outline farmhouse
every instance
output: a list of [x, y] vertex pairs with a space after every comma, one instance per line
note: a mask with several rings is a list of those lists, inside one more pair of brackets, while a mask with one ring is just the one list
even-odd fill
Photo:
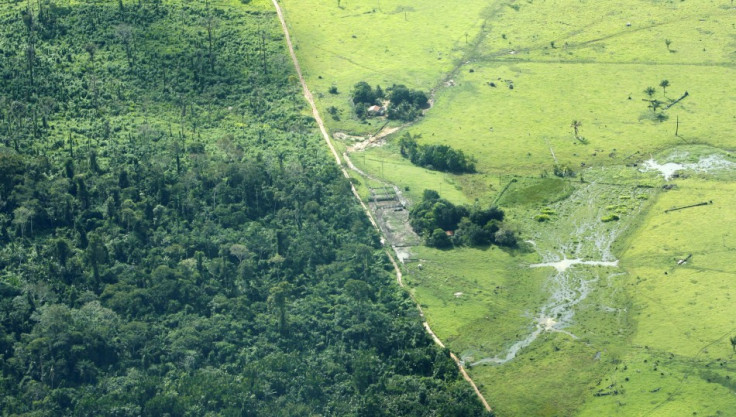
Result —
[[373, 105], [367, 109], [367, 114], [372, 117], [379, 116], [383, 116], [385, 112], [384, 111], [383, 107], [377, 105]]

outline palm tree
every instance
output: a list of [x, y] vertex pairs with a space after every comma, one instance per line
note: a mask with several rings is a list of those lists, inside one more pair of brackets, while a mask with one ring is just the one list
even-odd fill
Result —
[[663, 93], [666, 97], [666, 88], [669, 87], [670, 84], [668, 80], [665, 79], [660, 82], [659, 86], [663, 88]]
[[570, 126], [574, 129], [574, 134], [576, 139], [580, 138], [579, 137], [579, 129], [582, 125], [582, 122], [581, 122], [577, 120], [573, 120]]
[[644, 91], [650, 98], [654, 95], [656, 91], [654, 87], [648, 86]]
[[650, 105], [649, 106], [652, 110], [652, 111], [656, 113], [657, 110], [661, 107], [663, 103], [660, 101], [656, 99], [650, 101]]

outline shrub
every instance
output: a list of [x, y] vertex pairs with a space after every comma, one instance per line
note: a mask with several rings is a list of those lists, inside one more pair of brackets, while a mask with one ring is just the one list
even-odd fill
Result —
[[575, 173], [568, 165], [564, 164], [555, 164], [553, 169], [554, 175], [562, 178], [567, 177], [574, 177]]
[[556, 212], [552, 209], [548, 207], [546, 207], [541, 210], [542, 215], [543, 214], [552, 215], [556, 215]]
[[601, 218], [601, 221], [604, 222], [618, 221], [620, 218], [617, 214], [611, 213]]
[[333, 119], [333, 120], [338, 121], [340, 120], [339, 114], [339, 110], [338, 108], [334, 106], [330, 106], [327, 110]]

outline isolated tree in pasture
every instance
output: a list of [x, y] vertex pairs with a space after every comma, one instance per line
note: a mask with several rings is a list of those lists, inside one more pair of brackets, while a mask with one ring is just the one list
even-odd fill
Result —
[[655, 94], [656, 90], [654, 87], [649, 86], [643, 91], [651, 98]]
[[667, 80], [665, 79], [660, 82], [659, 86], [663, 88], [663, 94], [666, 95], [666, 88], [670, 86], [670, 82]]
[[574, 129], [574, 134], [576, 139], [580, 138], [579, 137], [579, 129], [582, 125], [582, 122], [578, 120], [573, 120], [570, 126]]
[[363, 103], [368, 104], [374, 104], [376, 97], [371, 86], [365, 81], [362, 81], [355, 84], [352, 96], [354, 105], [355, 104]]
[[665, 39], [665, 43], [668, 51], [670, 52], [674, 52], [670, 49], [670, 46], [672, 42], [670, 39]]
[[655, 112], [661, 107], [663, 103], [661, 101], [654, 99], [655, 100], [651, 100], [650, 103], [649, 107], [651, 108], [653, 112]]
[[733, 350], [736, 352], [736, 336], [732, 337], [730, 337], [730, 342]]

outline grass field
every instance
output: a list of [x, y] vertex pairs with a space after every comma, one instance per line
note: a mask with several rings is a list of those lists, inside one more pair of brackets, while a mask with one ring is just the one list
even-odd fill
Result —
[[[458, 77], [457, 86], [442, 90], [437, 99], [437, 105], [423, 121], [411, 129], [429, 143], [449, 144], [477, 157], [480, 171], [537, 173], [550, 170], [556, 159], [577, 168], [581, 165], [608, 165], [634, 162], [658, 150], [685, 143], [705, 143], [717, 146], [729, 146], [736, 132], [734, 96], [725, 92], [724, 85], [736, 75], [734, 68], [714, 67], [705, 72], [686, 67], [667, 67], [628, 64], [566, 63], [479, 63], [475, 71]], [[666, 77], [671, 83], [668, 95], [679, 96], [688, 90], [690, 96], [666, 112], [669, 119], [662, 122], [650, 120], [653, 113], [642, 99], [647, 97], [643, 91], [648, 85], [655, 85]], [[581, 120], [580, 134], [588, 144], [575, 139], [571, 125], [572, 120]], [[513, 80], [514, 89], [510, 90], [499, 78]], [[680, 123], [679, 136], [674, 135], [678, 118]], [[497, 87], [490, 87], [487, 82], [495, 82]], [[662, 99], [660, 88], [656, 95]]]
[[[403, 83], [413, 88], [435, 89], [434, 104], [422, 119], [391, 136], [386, 145], [350, 155], [357, 167], [400, 187], [414, 201], [429, 187], [456, 203], [500, 204], [525, 243], [519, 251], [465, 248], [443, 251], [420, 247], [412, 248], [414, 262], [406, 263], [407, 279], [434, 330], [467, 363], [501, 356], [538, 329], [537, 335], [506, 363], [471, 366], [471, 374], [499, 416], [635, 415], [650, 416], [728, 415], [736, 408], [734, 351], [728, 339], [736, 334], [736, 321], [731, 312], [736, 236], [727, 226], [735, 222], [736, 98], [730, 87], [736, 75], [736, 9], [729, 0], [696, 2], [629, 0], [613, 3], [557, 0], [517, 2], [471, 1], [449, 11], [445, 2], [431, 1], [409, 7], [385, 0], [375, 5], [345, 1], [322, 4], [283, 0], [300, 49], [298, 53], [323, 110], [333, 105], [341, 110], [341, 121], [329, 121], [331, 129], [363, 134], [375, 132], [384, 121], [359, 122], [351, 117], [348, 93], [353, 83], [364, 79], [372, 84]], [[476, 158], [479, 173], [459, 176], [416, 168], [400, 157], [395, 141], [405, 131], [420, 136], [421, 144], [447, 144]], [[577, 265], [560, 275], [551, 268], [528, 268], [530, 264], [564, 259], [620, 261], [615, 268]], [[648, 161], [682, 163], [681, 175], [667, 182]], [[659, 100], [667, 105], [687, 92], [688, 96], [664, 111], [654, 112], [645, 100]], [[555, 163], [569, 166], [577, 175], [562, 180], [552, 174]], [[537, 321], [546, 312], [556, 312], [556, 328], [545, 328]], [[664, 213], [673, 207], [713, 201], [706, 205]], [[326, 92], [332, 84], [338, 87], [338, 96]], [[570, 291], [553, 303], [561, 288]], [[581, 122], [576, 137], [572, 121]], [[614, 215], [621, 220], [602, 223]]]
[[[735, 290], [733, 265], [736, 260], [736, 236], [724, 225], [731, 224], [736, 216], [732, 208], [736, 201], [733, 179], [722, 181], [709, 180], [701, 177], [678, 181], [678, 189], [661, 194], [636, 232], [627, 238], [621, 261], [629, 273], [626, 291], [631, 294], [633, 304], [632, 321], [637, 324], [628, 349], [617, 369], [606, 377], [600, 385], [617, 384], [625, 388], [621, 395], [595, 398], [584, 407], [581, 415], [655, 415], [659, 416], [682, 415], [727, 415], [736, 408], [735, 386], [731, 381], [734, 370], [734, 353], [728, 339], [736, 333], [736, 320], [731, 313], [733, 304], [731, 298]], [[713, 201], [711, 205], [664, 213], [669, 208], [700, 200]], [[676, 261], [690, 254], [694, 256], [686, 263], [678, 266]]]
[[461, 176], [423, 169], [415, 166], [388, 147], [377, 147], [364, 152], [353, 154], [352, 160], [355, 165], [362, 170], [373, 173], [378, 177], [398, 186], [412, 201], [420, 201], [423, 189], [434, 189], [453, 201], [463, 204], [472, 203], [472, 193], [468, 193], [464, 188]]
[[[345, 130], [362, 134], [375, 130], [382, 123], [362, 123], [353, 119], [349, 93], [358, 81], [365, 81], [385, 88], [394, 84], [403, 84], [409, 87], [428, 91], [436, 86], [444, 75], [453, 70], [464, 53], [464, 48], [477, 37], [485, 20], [494, 13], [495, 8], [482, 0], [466, 0], [460, 8], [449, 2], [431, 1], [408, 5], [397, 0], [358, 1], [354, 0], [329, 1], [315, 0], [281, 0], [294, 38], [298, 57], [309, 85], [318, 100], [321, 113], [331, 106], [339, 108], [341, 121], [337, 122], [326, 116], [326, 122], [331, 130]], [[333, 95], [327, 91], [334, 85], [340, 94]]]

